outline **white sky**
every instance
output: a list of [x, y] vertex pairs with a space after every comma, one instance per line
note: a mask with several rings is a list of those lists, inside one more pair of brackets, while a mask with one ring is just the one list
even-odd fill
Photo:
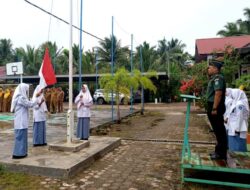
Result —
[[[218, 37], [216, 34], [219, 30], [223, 29], [227, 22], [233, 22], [240, 18], [245, 19], [243, 13], [243, 9], [250, 6], [250, 0], [83, 0], [83, 29], [101, 38], [110, 36], [111, 32], [111, 19], [114, 15], [114, 35], [121, 40], [122, 45], [131, 45], [131, 40], [130, 35], [134, 34], [134, 48], [146, 40], [152, 46], [158, 44], [158, 40], [162, 40], [164, 37], [169, 41], [172, 37], [177, 38], [187, 45], [186, 51], [194, 55], [195, 49], [195, 39], [203, 38]], [[48, 40], [48, 35], [50, 41], [56, 42], [59, 48], [64, 47], [69, 48], [69, 26], [52, 17], [51, 22], [50, 33], [48, 33], [50, 16], [22, 0], [0, 0], [0, 38], [11, 38], [14, 47], [24, 47], [28, 44], [36, 48], [41, 44]], [[69, 0], [29, 0], [33, 3], [49, 11], [53, 1], [52, 13], [68, 21], [69, 21]], [[98, 40], [83, 33], [83, 41], [84, 51], [98, 45]], [[79, 26], [79, 14], [80, 0], [73, 0], [73, 24]], [[79, 31], [74, 29], [73, 34], [74, 38], [73, 42], [78, 44], [79, 40]]]

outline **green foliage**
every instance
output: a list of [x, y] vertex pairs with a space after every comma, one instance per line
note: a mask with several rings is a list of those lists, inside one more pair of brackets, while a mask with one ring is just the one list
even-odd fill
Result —
[[[100, 58], [99, 65], [99, 72], [101, 73], [105, 73], [110, 72], [111, 55], [112, 43], [112, 37], [111, 35], [108, 39], [107, 36], [104, 40], [99, 42], [100, 47], [98, 47], [98, 57]], [[114, 36], [113, 39], [113, 53], [114, 51], [113, 57], [114, 65], [115, 65], [114, 69], [115, 71], [119, 69], [120, 68], [124, 67], [128, 69], [130, 67], [128, 59], [129, 57], [129, 51], [128, 47], [121, 47], [121, 41], [119, 40]]]
[[[143, 76], [142, 74], [139, 70], [135, 69], [133, 72], [133, 76], [132, 81], [136, 81], [140, 87], [153, 91], [155, 94], [157, 89], [151, 80], [149, 79], [153, 77], [158, 78], [157, 73], [156, 71], [150, 71], [146, 72]], [[137, 90], [137, 89], [138, 88], [134, 89]]]
[[[39, 176], [25, 175], [27, 174], [9, 172], [5, 171], [6, 172], [0, 172], [0, 189], [17, 190], [15, 189], [22, 190], [31, 190], [44, 189], [43, 185], [41, 185], [41, 179], [44, 180], [44, 178], [42, 178]], [[59, 189], [55, 187], [57, 186], [56, 185], [50, 185], [50, 188], [48, 189]]]
[[207, 103], [207, 99], [205, 95], [200, 96], [200, 98], [201, 99], [197, 100], [197, 105], [201, 108], [205, 108], [206, 111], [208, 106]]
[[235, 22], [229, 22], [223, 27], [225, 28], [224, 30], [220, 30], [217, 34], [217, 35], [224, 36], [236, 36], [250, 34], [250, 8], [245, 8], [243, 13], [246, 18], [246, 20], [239, 19]]
[[0, 39], [0, 65], [5, 65], [7, 63], [12, 61], [13, 59], [13, 54], [12, 43], [10, 39]]
[[4, 173], [5, 171], [5, 167], [4, 166], [0, 164], [0, 175]]
[[185, 76], [192, 76], [195, 80], [196, 89], [199, 89], [199, 96], [201, 93], [201, 95], [205, 94], [205, 93], [207, 86], [208, 82], [207, 67], [207, 63], [208, 62], [204, 61], [203, 62], [195, 64], [191, 67], [187, 69], [187, 75]]
[[117, 71], [113, 76], [110, 74], [105, 75], [101, 77], [100, 78], [99, 83], [101, 88], [104, 89], [105, 95], [108, 99], [108, 95], [111, 91], [112, 92], [115, 94], [116, 94], [115, 99], [115, 101], [117, 105], [117, 122], [120, 123], [120, 110], [119, 106], [120, 100], [119, 94], [123, 93], [126, 96], [124, 97], [129, 97], [130, 93], [130, 87], [132, 87], [135, 89], [139, 88], [138, 87], [138, 85], [137, 81], [133, 80], [132, 79], [129, 72], [124, 68], [122, 68], [118, 70]]
[[[222, 72], [224, 75], [226, 83], [229, 84], [230, 87], [234, 81], [234, 76], [238, 69], [240, 64], [241, 64], [241, 61], [239, 57], [238, 52], [237, 54], [234, 48], [229, 46], [230, 47], [226, 47], [223, 60], [224, 62], [224, 64], [222, 68]], [[227, 54], [227, 49], [231, 49], [230, 51], [232, 52], [228, 53]]]
[[241, 86], [242, 85], [248, 90], [250, 90], [250, 74], [245, 74], [247, 75], [242, 75], [240, 78], [235, 81], [236, 85], [237, 88]]
[[[112, 91], [116, 94], [122, 93], [127, 96], [131, 95], [130, 94], [130, 87], [137, 88], [138, 86], [138, 85], [135, 80], [134, 82], [132, 79], [129, 72], [124, 68], [122, 68], [118, 70], [117, 71], [113, 76], [111, 74], [107, 74], [101, 77], [100, 78], [99, 82], [100, 86], [106, 93], [110, 93]], [[119, 99], [118, 95], [116, 98], [116, 102], [118, 103]]]

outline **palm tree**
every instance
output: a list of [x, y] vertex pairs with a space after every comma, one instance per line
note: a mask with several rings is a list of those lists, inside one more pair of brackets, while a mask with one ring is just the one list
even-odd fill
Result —
[[244, 11], [244, 15], [246, 18], [246, 20], [242, 21], [240, 18], [237, 22], [244, 31], [245, 34], [250, 34], [250, 8], [245, 8]]
[[14, 58], [13, 55], [14, 52], [12, 48], [12, 43], [10, 39], [0, 39], [0, 65], [4, 65], [8, 62], [13, 61]]
[[165, 71], [167, 70], [167, 66], [166, 66], [168, 58], [168, 48], [167, 39], [166, 41], [165, 36], [163, 40], [159, 40], [158, 43], [157, 53], [159, 54], [159, 61], [157, 62], [160, 62], [160, 66], [158, 68], [160, 67], [160, 70], [158, 71]]
[[[141, 89], [141, 100], [142, 100], [145, 98], [143, 97], [144, 93], [144, 89], [148, 89], [156, 93], [156, 87], [150, 79], [152, 77], [156, 77], [157, 79], [157, 75], [156, 71], [150, 71], [144, 74], [142, 74], [139, 70], [135, 69], [134, 68], [133, 73], [132, 80], [137, 82]], [[145, 114], [144, 113], [144, 103], [145, 102], [141, 101], [141, 115]]]
[[24, 71], [25, 74], [30, 75], [37, 75], [39, 71], [42, 61], [41, 56], [39, 56], [40, 52], [39, 53], [39, 49], [34, 49], [36, 48], [29, 46], [31, 45], [27, 45], [26, 47], [26, 51], [24, 48], [17, 48], [16, 51], [19, 55], [23, 63]]
[[151, 47], [150, 48], [150, 44], [144, 41], [140, 48], [140, 46], [136, 47], [135, 62], [135, 68], [140, 68], [140, 49], [141, 47], [142, 55], [142, 59], [144, 71], [146, 72], [150, 70], [154, 70], [158, 71], [159, 69], [158, 65], [155, 64], [156, 61], [158, 57], [157, 52], [155, 50], [155, 46]]
[[69, 72], [69, 50], [65, 49], [60, 54], [56, 60], [56, 73], [59, 74], [68, 74]]
[[88, 50], [88, 51], [83, 54], [83, 70], [87, 73], [94, 73], [95, 71], [95, 66], [96, 62], [95, 57], [95, 52], [93, 51]]
[[[63, 52], [59, 54], [57, 60], [59, 61], [55, 64], [59, 66], [57, 67], [58, 71], [57, 73], [64, 74], [68, 74], [69, 65], [69, 50], [65, 49], [62, 51]], [[73, 44], [72, 48], [73, 60], [73, 74], [77, 74], [79, 71], [79, 45]]]
[[49, 41], [46, 42], [40, 45], [39, 50], [40, 48], [40, 52], [39, 57], [40, 55], [42, 60], [46, 49], [47, 48], [48, 48], [52, 64], [54, 68], [55, 73], [57, 73], [58, 70], [60, 70], [60, 65], [57, 64], [57, 59], [59, 55], [60, 57], [61, 49], [59, 51], [56, 43], [56, 42], [53, 43]]
[[225, 30], [220, 30], [218, 33], [217, 31], [217, 35], [224, 36], [224, 37], [231, 36], [239, 36], [245, 34], [243, 27], [239, 24], [240, 21], [237, 22], [239, 23], [230, 22], [226, 23], [228, 24], [224, 26], [225, 28]]
[[127, 97], [130, 95], [130, 87], [133, 87], [133, 89], [137, 89], [138, 85], [138, 82], [131, 77], [129, 72], [124, 68], [119, 68], [114, 75], [109, 74], [105, 75], [100, 78], [99, 83], [101, 88], [104, 89], [105, 94], [106, 98], [110, 92], [113, 92], [115, 95], [115, 99], [117, 106], [117, 121], [119, 124], [121, 119], [120, 116], [120, 108], [119, 104], [120, 102], [120, 98], [119, 94], [124, 94], [126, 98]]
[[[111, 38], [105, 38], [104, 41], [100, 41], [99, 43], [101, 47], [98, 47], [98, 55], [100, 58], [99, 67], [101, 72], [107, 73], [110, 72], [111, 55], [112, 43], [112, 36], [109, 37]], [[120, 39], [119, 42], [115, 36], [113, 38], [113, 50], [114, 54], [113, 56], [114, 66], [114, 70], [116, 70], [122, 67], [128, 68], [130, 67], [128, 59], [129, 57], [129, 51], [128, 47], [121, 47], [121, 43]]]
[[184, 48], [187, 46], [183, 43], [181, 42], [183, 41], [176, 39], [172, 38], [169, 42], [168, 40], [167, 46], [168, 44], [167, 48], [168, 46], [167, 50], [169, 51], [182, 53], [184, 50]]

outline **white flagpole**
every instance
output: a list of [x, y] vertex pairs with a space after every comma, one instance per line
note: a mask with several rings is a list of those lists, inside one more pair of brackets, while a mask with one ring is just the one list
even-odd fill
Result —
[[69, 120], [67, 128], [67, 143], [71, 143], [72, 141], [72, 131], [74, 122], [73, 113], [73, 109], [72, 105], [73, 99], [72, 93], [73, 89], [72, 88], [73, 84], [72, 79], [72, 69], [73, 71], [72, 64], [73, 60], [72, 47], [72, 13], [72, 0], [70, 0], [70, 31], [69, 48], [69, 101], [68, 118]]

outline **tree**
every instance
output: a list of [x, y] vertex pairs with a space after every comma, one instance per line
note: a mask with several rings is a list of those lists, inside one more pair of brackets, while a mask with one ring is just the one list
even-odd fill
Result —
[[[104, 41], [99, 41], [99, 43], [101, 47], [98, 47], [98, 55], [100, 59], [99, 62], [99, 66], [100, 72], [105, 73], [111, 72], [110, 71], [111, 58], [112, 40], [112, 36], [110, 36], [110, 38], [105, 37]], [[113, 38], [113, 48], [114, 56], [113, 54], [114, 67], [114, 71], [117, 70], [122, 67], [129, 68], [130, 66], [128, 63], [129, 54], [129, 50], [128, 47], [121, 47], [121, 43], [120, 39], [119, 42], [115, 36]]]
[[225, 80], [229, 86], [233, 86], [232, 85], [234, 81], [236, 72], [238, 72], [239, 66], [241, 65], [241, 61], [238, 53], [233, 47], [229, 46], [225, 48], [223, 59], [224, 63], [223, 68], [222, 66], [222, 71], [225, 77]]
[[43, 59], [46, 48], [48, 48], [51, 60], [55, 73], [60, 70], [60, 65], [58, 63], [57, 59], [60, 55], [61, 48], [60, 51], [57, 46], [56, 42], [52, 43], [51, 41], [48, 41], [40, 45], [39, 49], [40, 51], [39, 55], [40, 55], [42, 61]]
[[13, 61], [13, 52], [14, 52], [12, 48], [12, 43], [10, 39], [0, 39], [0, 65], [4, 65], [9, 62], [12, 61]]
[[[143, 100], [144, 89], [147, 89], [153, 91], [155, 94], [156, 92], [156, 87], [150, 79], [150, 78], [155, 77], [157, 78], [157, 74], [156, 71], [150, 71], [144, 74], [142, 74], [139, 70], [135, 69], [133, 72], [132, 80], [137, 82], [138, 83], [140, 88], [141, 88], [141, 100]], [[144, 114], [144, 110], [143, 101], [141, 101], [141, 112], [142, 116]]]
[[135, 68], [139, 68], [140, 60], [140, 46], [141, 46], [142, 50], [142, 57], [143, 67], [145, 72], [152, 70], [154, 70], [158, 71], [158, 68], [156, 64], [155, 66], [156, 59], [157, 61], [157, 56], [158, 56], [156, 51], [155, 50], [155, 46], [151, 47], [149, 43], [145, 42], [141, 45], [137, 47], [136, 48], [135, 63]]
[[235, 81], [236, 85], [236, 88], [241, 87], [239, 86], [243, 86], [245, 88], [243, 89], [250, 90], [250, 74], [246, 74], [244, 75], [243, 75], [238, 79]]
[[56, 60], [56, 69], [55, 69], [57, 74], [68, 74], [69, 72], [69, 50], [65, 49], [61, 52], [63, 53], [60, 53]]
[[21, 59], [23, 63], [24, 73], [28, 75], [31, 75], [38, 74], [42, 61], [42, 59], [40, 55], [39, 49], [34, 49], [36, 48], [29, 46], [31, 45], [27, 45], [26, 47], [26, 51], [24, 48], [17, 48], [16, 50], [16, 54], [20, 56], [20, 60]]
[[101, 77], [100, 78], [99, 83], [101, 88], [104, 89], [105, 93], [105, 96], [108, 96], [109, 93], [112, 92], [115, 94], [115, 100], [117, 107], [117, 122], [120, 123], [121, 117], [120, 119], [119, 94], [121, 94], [121, 93], [125, 95], [125, 97], [129, 97], [130, 93], [130, 88], [132, 85], [133, 89], [137, 89], [138, 87], [138, 82], [134, 80], [133, 79], [130, 75], [130, 73], [124, 68], [119, 68], [113, 76], [110, 74], [105, 75]]
[[217, 34], [218, 35], [226, 37], [231, 36], [239, 36], [245, 34], [244, 30], [241, 25], [238, 24], [240, 23], [229, 22], [223, 27], [226, 29], [218, 31]]
[[246, 20], [239, 19], [235, 22], [229, 22], [223, 27], [225, 28], [224, 30], [220, 30], [217, 34], [218, 35], [226, 37], [229, 36], [236, 36], [250, 34], [250, 8], [245, 8], [243, 13], [246, 18]]

